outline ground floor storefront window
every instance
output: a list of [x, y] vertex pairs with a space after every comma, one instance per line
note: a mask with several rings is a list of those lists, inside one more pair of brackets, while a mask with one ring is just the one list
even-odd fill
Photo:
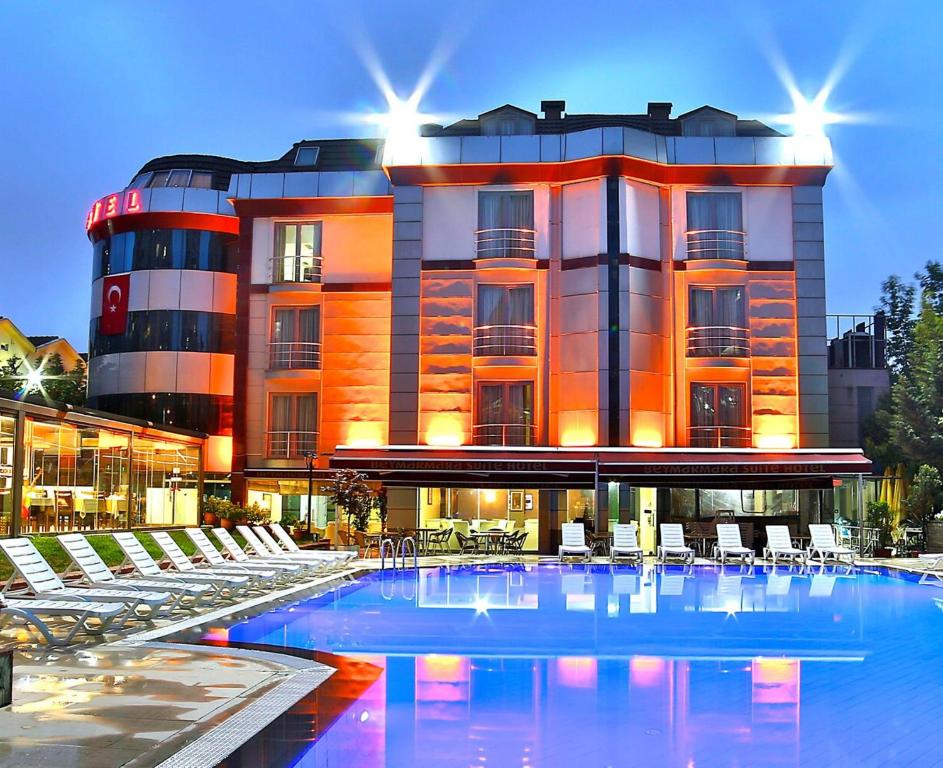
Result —
[[0, 536], [8, 536], [11, 532], [13, 516], [13, 458], [15, 438], [16, 417], [0, 414]]

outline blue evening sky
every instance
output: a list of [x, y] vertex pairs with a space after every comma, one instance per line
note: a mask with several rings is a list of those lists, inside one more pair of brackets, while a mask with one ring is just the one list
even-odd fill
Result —
[[81, 350], [86, 350], [91, 250], [84, 234], [84, 218], [91, 201], [124, 186], [142, 164], [154, 156], [183, 152], [223, 154], [244, 160], [280, 157], [297, 139], [375, 134], [376, 129], [354, 117], [384, 107], [367, 62], [374, 59], [404, 97], [431, 67], [433, 73], [422, 110], [452, 118], [471, 116], [509, 101], [536, 112], [541, 99], [562, 98], [571, 112], [644, 112], [648, 101], [673, 101], [675, 115], [706, 103], [750, 118], [787, 113], [792, 104], [776, 70], [786, 68], [810, 98], [836, 72], [829, 110], [854, 114], [856, 121], [829, 127], [838, 161], [825, 189], [829, 312], [868, 312], [877, 300], [880, 281], [891, 271], [910, 276], [926, 259], [940, 256], [939, 238], [941, 157], [943, 3], [799, 0], [764, 2], [567, 1], [376, 2], [94, 2], [54, 3], [8, 0], [0, 5], [0, 264], [0, 315], [10, 316], [28, 334], [64, 334]]

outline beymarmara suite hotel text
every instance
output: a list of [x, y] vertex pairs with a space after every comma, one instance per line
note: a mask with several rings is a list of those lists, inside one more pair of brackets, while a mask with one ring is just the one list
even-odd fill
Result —
[[[858, 449], [830, 442], [822, 191], [831, 166], [830, 145], [823, 136], [783, 136], [765, 125], [708, 106], [674, 117], [668, 103], [650, 103], [643, 115], [566, 114], [564, 101], [544, 101], [538, 114], [509, 105], [448, 126], [425, 125], [416, 139], [397, 143], [365, 139], [303, 140], [274, 161], [242, 161], [213, 156], [173, 155], [148, 161], [124, 189], [104, 196], [92, 206], [86, 223], [93, 254], [88, 405], [102, 411], [206, 433], [201, 467], [155, 480], [154, 499], [173, 486], [176, 523], [197, 523], [198, 488], [282, 513], [309, 514], [308, 463], [314, 480], [310, 508], [314, 525], [326, 527], [334, 517], [325, 491], [333, 468], [354, 467], [388, 490], [391, 525], [458, 528], [484, 520], [528, 531], [526, 550], [552, 552], [562, 522], [583, 518], [602, 531], [614, 521], [639, 521], [642, 546], [653, 549], [656, 522], [712, 519], [719, 513], [798, 524], [859, 515], [870, 464]], [[122, 486], [120, 476], [100, 493], [118, 497], [151, 492]], [[29, 506], [30, 478], [25, 476], [14, 509]], [[8, 429], [9, 444], [26, 443]]]

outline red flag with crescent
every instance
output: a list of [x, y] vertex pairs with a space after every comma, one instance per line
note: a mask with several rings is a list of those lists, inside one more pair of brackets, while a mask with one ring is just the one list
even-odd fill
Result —
[[102, 287], [102, 299], [100, 332], [104, 335], [116, 335], [125, 333], [127, 325], [128, 303], [130, 280], [130, 274], [105, 276]]

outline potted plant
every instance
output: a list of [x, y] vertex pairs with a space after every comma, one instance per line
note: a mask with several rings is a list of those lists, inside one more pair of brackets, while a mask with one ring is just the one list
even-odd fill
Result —
[[938, 551], [943, 544], [943, 520], [936, 519], [935, 515], [943, 486], [939, 470], [929, 465], [921, 465], [915, 474], [910, 488], [910, 492], [903, 504], [908, 515], [920, 524], [923, 529], [925, 546], [931, 551]]
[[202, 511], [202, 519], [204, 525], [213, 527], [217, 525], [220, 519], [220, 511], [225, 505], [231, 503], [227, 500], [211, 495], [203, 502]]
[[894, 556], [895, 550], [891, 545], [895, 528], [894, 513], [887, 501], [869, 501], [868, 506], [868, 523], [879, 531], [879, 546], [874, 548], [873, 556], [885, 558]]
[[[370, 513], [374, 503], [372, 491], [366, 480], [366, 476], [352, 469], [342, 469], [335, 472], [332, 482], [330, 498], [337, 508], [343, 508], [347, 521], [347, 532], [349, 541], [352, 520], [356, 530], [365, 531], [369, 522]], [[345, 547], [352, 551], [359, 548], [355, 544]]]
[[256, 502], [244, 510], [246, 514], [246, 518], [249, 523], [256, 525], [265, 525], [269, 523], [271, 514], [270, 510], [260, 507], [258, 503]]
[[242, 507], [231, 502], [227, 501], [219, 507], [217, 513], [221, 526], [227, 530], [231, 531], [237, 526], [247, 522], [247, 511]]
[[291, 511], [283, 511], [280, 522], [282, 526], [286, 528], [294, 539], [299, 540], [303, 537], [305, 530], [300, 524], [300, 519], [298, 513]]
[[376, 510], [381, 524], [381, 529], [385, 534], [386, 530], [388, 517], [388, 502], [387, 491], [385, 487], [381, 486], [378, 490], [373, 500], [373, 506]]

